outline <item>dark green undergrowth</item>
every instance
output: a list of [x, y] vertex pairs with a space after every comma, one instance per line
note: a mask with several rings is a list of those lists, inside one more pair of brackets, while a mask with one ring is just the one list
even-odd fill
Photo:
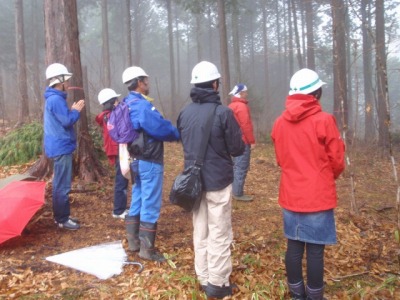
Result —
[[[43, 124], [36, 122], [32, 122], [9, 132], [5, 136], [0, 138], [0, 166], [7, 166], [24, 164], [37, 159], [42, 152], [43, 132]], [[102, 147], [102, 133], [98, 126], [89, 126], [89, 130], [94, 146], [95, 155], [104, 160], [105, 156]]]
[[40, 155], [42, 151], [42, 147], [43, 133], [42, 124], [36, 122], [32, 122], [10, 132], [0, 139], [0, 166], [6, 166], [26, 163]]

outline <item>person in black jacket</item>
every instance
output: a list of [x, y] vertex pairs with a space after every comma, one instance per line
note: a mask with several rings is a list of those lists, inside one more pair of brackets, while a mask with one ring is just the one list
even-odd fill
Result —
[[195, 256], [195, 269], [199, 282], [208, 297], [221, 298], [231, 295], [235, 285], [230, 283], [229, 279], [232, 269], [230, 246], [232, 242], [231, 207], [232, 200], [231, 196], [233, 177], [233, 163], [231, 157], [242, 155], [245, 149], [240, 128], [233, 114], [232, 110], [222, 104], [218, 93], [220, 73], [214, 64], [203, 60], [193, 68], [191, 83], [195, 85], [190, 92], [192, 102], [181, 111], [177, 121], [177, 126], [180, 133], [184, 152], [185, 167], [189, 166], [194, 164], [206, 125], [207, 117], [210, 111], [217, 105], [206, 152], [201, 172], [203, 187], [203, 194], [199, 208], [193, 212], [193, 225], [194, 229], [193, 236]]

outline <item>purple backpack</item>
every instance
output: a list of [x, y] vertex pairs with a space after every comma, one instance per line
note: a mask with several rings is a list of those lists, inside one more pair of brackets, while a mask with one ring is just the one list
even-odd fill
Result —
[[109, 134], [113, 141], [120, 144], [129, 143], [135, 140], [139, 135], [137, 131], [133, 127], [130, 117], [129, 112], [129, 108], [128, 103], [121, 101], [111, 112], [109, 118], [107, 122], [107, 127]]

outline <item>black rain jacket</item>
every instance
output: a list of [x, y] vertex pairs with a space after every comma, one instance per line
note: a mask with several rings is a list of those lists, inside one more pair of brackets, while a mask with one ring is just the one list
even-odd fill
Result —
[[243, 154], [245, 147], [242, 137], [242, 133], [231, 109], [221, 104], [219, 93], [214, 90], [194, 87], [191, 91], [190, 95], [193, 103], [188, 104], [180, 113], [177, 122], [177, 126], [180, 133], [184, 151], [185, 167], [189, 166], [194, 164], [200, 148], [200, 144], [203, 136], [209, 111], [217, 104], [209, 141], [201, 171], [203, 187], [204, 191], [216, 191], [224, 189], [233, 182], [233, 164], [231, 156], [239, 156]]

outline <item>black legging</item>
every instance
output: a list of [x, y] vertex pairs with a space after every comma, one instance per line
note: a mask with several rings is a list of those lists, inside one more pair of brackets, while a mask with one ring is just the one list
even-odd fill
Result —
[[285, 263], [288, 281], [291, 284], [295, 284], [303, 280], [302, 269], [302, 260], [305, 248], [306, 248], [307, 262], [307, 284], [309, 288], [314, 289], [318, 289], [323, 287], [324, 259], [324, 251], [325, 245], [314, 244], [293, 240], [288, 239], [287, 247], [287, 251], [285, 257]]

